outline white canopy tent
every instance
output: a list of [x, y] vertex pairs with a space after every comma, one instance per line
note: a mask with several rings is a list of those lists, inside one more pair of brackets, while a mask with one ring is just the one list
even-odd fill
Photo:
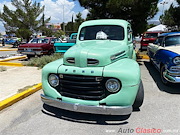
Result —
[[160, 24], [147, 30], [148, 31], [158, 31], [167, 32], [168, 30], [166, 26], [167, 25]]

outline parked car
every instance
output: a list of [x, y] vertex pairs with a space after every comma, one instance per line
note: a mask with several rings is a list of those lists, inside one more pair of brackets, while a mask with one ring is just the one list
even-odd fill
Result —
[[35, 56], [35, 55], [39, 56], [41, 55], [50, 54], [54, 53], [54, 46], [53, 46], [55, 42], [59, 42], [62, 41], [58, 38], [52, 37], [47, 37], [43, 38], [34, 38], [28, 42], [29, 43], [19, 45], [18, 49], [18, 53], [25, 54], [29, 57]]
[[11, 45], [16, 42], [16, 40], [9, 38], [5, 38], [4, 40], [5, 44], [11, 44]]
[[150, 32], [146, 31], [148, 32], [143, 33], [141, 40], [141, 44], [140, 49], [141, 51], [146, 50], [148, 45], [150, 44], [148, 43], [153, 43], [156, 39], [162, 32], [158, 31]]
[[131, 24], [124, 20], [114, 19], [101, 19], [99, 20], [93, 20], [84, 22], [80, 25], [77, 36], [76, 44], [66, 51], [63, 58], [50, 63], [45, 66], [42, 71], [42, 85], [44, 93], [41, 96], [42, 101], [46, 104], [52, 106], [67, 110], [79, 112], [100, 114], [109, 115], [130, 115], [132, 112], [132, 108], [138, 109], [143, 104], [144, 92], [143, 85], [141, 79], [140, 69], [139, 65], [136, 61], [136, 55], [133, 44]]
[[57, 53], [65, 53], [68, 49], [74, 45], [75, 45], [76, 41], [77, 33], [72, 33], [68, 39], [65, 40], [68, 42], [56, 42], [54, 45], [56, 54]]
[[170, 33], [165, 33], [160, 35], [156, 40], [156, 41], [148, 46], [147, 52], [150, 58], [150, 60], [160, 72], [162, 82], [167, 85], [171, 83], [180, 83], [180, 32], [172, 32]]

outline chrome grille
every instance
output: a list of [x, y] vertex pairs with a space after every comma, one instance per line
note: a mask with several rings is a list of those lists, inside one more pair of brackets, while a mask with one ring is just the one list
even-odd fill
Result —
[[89, 76], [75, 75], [69, 75], [61, 74], [60, 84], [59, 87], [56, 88], [59, 93], [63, 96], [68, 97], [79, 99], [90, 100], [100, 100], [104, 98], [106, 96], [105, 91], [104, 85], [103, 78], [99, 79], [100, 77]]

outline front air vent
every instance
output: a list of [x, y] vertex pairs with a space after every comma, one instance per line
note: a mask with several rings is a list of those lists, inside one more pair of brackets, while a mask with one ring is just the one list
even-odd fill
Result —
[[75, 64], [75, 59], [76, 58], [70, 57], [66, 59], [67, 62], [71, 64]]
[[112, 61], [120, 58], [125, 56], [126, 55], [125, 51], [122, 51], [116, 54], [111, 56], [111, 59]]
[[100, 62], [96, 59], [88, 58], [87, 61], [87, 65], [91, 66], [94, 65], [98, 65], [99, 63]]

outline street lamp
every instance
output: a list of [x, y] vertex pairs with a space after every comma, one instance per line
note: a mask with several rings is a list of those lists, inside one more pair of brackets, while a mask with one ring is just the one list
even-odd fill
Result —
[[159, 3], [163, 5], [162, 14], [163, 16], [164, 12], [164, 5], [169, 3], [165, 1], [163, 2]]

